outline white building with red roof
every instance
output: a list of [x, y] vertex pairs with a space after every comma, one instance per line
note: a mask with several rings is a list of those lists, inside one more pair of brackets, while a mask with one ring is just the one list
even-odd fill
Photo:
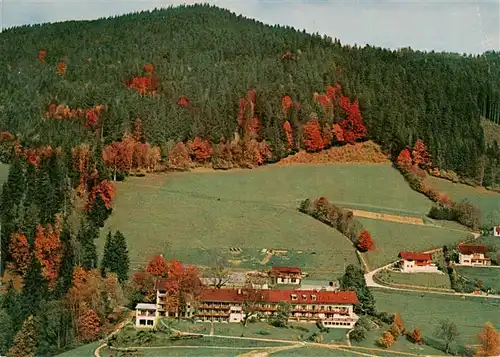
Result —
[[402, 272], [407, 273], [419, 273], [423, 272], [428, 273], [440, 273], [437, 267], [432, 261], [432, 257], [430, 253], [419, 253], [415, 252], [401, 251], [399, 255], [400, 260], [398, 265]]
[[270, 317], [277, 311], [278, 305], [281, 301], [288, 302], [291, 306], [289, 321], [302, 322], [320, 322], [325, 328], [353, 328], [359, 318], [353, 311], [355, 305], [359, 302], [355, 291], [327, 291], [305, 290], [260, 290], [250, 291], [239, 289], [205, 289], [200, 298], [201, 302], [194, 314], [196, 320], [201, 321], [233, 322], [237, 323], [242, 321], [244, 317], [243, 305], [245, 301], [251, 300], [251, 309], [257, 317], [264, 318]]
[[500, 226], [495, 226], [493, 229], [493, 236], [500, 237]]
[[459, 265], [478, 266], [488, 266], [492, 264], [490, 258], [485, 257], [485, 253], [487, 253], [488, 249], [486, 245], [482, 244], [471, 244], [461, 243], [458, 245], [459, 259]]
[[270, 270], [269, 275], [271, 279], [271, 284], [275, 285], [280, 284], [296, 285], [300, 285], [302, 278], [302, 270], [298, 267], [293, 267], [273, 266]]

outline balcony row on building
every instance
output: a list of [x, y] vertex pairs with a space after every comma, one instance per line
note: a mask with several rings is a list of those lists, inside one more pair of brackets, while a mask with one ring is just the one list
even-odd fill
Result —
[[[352, 291], [315, 290], [285, 289], [227, 288], [215, 289], [205, 286], [200, 295], [195, 301], [187, 301], [181, 310], [181, 318], [192, 319], [196, 321], [208, 321], [228, 323], [238, 323], [243, 321], [249, 314], [258, 319], [264, 320], [271, 317], [277, 312], [280, 302], [290, 303], [289, 321], [319, 323], [326, 328], [353, 328], [359, 317], [354, 312], [354, 305], [359, 303], [356, 292]], [[156, 280], [156, 303], [152, 304], [139, 303], [136, 307], [136, 327], [154, 327], [159, 319], [165, 317], [179, 317], [177, 311], [169, 311], [167, 287], [169, 278]], [[301, 276], [300, 269], [280, 268], [273, 270], [271, 275], [275, 284], [300, 284]]]

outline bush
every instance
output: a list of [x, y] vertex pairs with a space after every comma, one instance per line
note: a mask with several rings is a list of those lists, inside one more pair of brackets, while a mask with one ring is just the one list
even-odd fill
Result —
[[270, 335], [270, 332], [266, 330], [259, 330], [255, 332], [256, 334], [261, 335]]
[[375, 315], [378, 319], [379, 319], [384, 323], [389, 325], [393, 323], [394, 321], [394, 314], [392, 314], [385, 312], [381, 312]]
[[350, 339], [356, 341], [356, 342], [360, 342], [366, 338], [366, 335], [367, 331], [364, 327], [358, 326], [360, 327], [355, 327], [355, 329], [351, 331], [349, 335]]

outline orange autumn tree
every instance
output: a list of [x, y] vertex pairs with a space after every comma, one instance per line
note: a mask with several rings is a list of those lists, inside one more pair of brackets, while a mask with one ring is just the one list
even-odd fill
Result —
[[410, 334], [410, 339], [415, 343], [422, 344], [423, 342], [423, 336], [420, 329], [419, 328], [415, 328]]
[[150, 94], [154, 96], [158, 88], [158, 78], [154, 74], [154, 66], [151, 64], [146, 64], [143, 69], [145, 73], [145, 76], [138, 77], [134, 77], [128, 80], [124, 81], [124, 84], [129, 88], [134, 89], [141, 95]]
[[191, 152], [191, 156], [192, 160], [202, 163], [209, 161], [213, 153], [212, 145], [206, 140], [204, 140], [197, 136], [193, 141], [190, 146]]
[[389, 331], [385, 331], [378, 341], [378, 343], [381, 347], [386, 348], [390, 347], [394, 342], [394, 337]]
[[114, 180], [116, 180], [116, 176], [118, 172], [127, 173], [137, 170], [144, 170], [147, 172], [156, 170], [161, 160], [161, 153], [159, 147], [153, 147], [148, 143], [143, 141], [145, 140], [140, 119], [137, 119], [134, 124], [134, 135], [132, 136], [126, 132], [120, 142], [113, 142], [104, 148], [103, 153], [103, 160], [107, 167], [113, 172]]
[[419, 138], [416, 142], [412, 153], [414, 164], [423, 169], [430, 169], [432, 165], [431, 158], [431, 156], [427, 150], [427, 149], [423, 141]]
[[38, 56], [40, 63], [44, 63], [45, 61], [45, 59], [47, 54], [47, 50], [45, 49], [40, 49], [38, 52]]
[[166, 261], [163, 257], [162, 255], [156, 255], [150, 259], [145, 269], [146, 271], [147, 272], [155, 277], [166, 277], [168, 274], [169, 270], [169, 266]]
[[45, 278], [48, 281], [50, 289], [54, 289], [58, 277], [62, 256], [62, 247], [60, 239], [60, 222], [58, 218], [54, 227], [49, 223], [45, 228], [41, 224], [37, 224], [34, 245], [35, 254], [42, 266], [42, 273]]
[[399, 314], [396, 312], [394, 315], [394, 325], [398, 328], [401, 333], [405, 333], [406, 331], [405, 327], [404, 326], [403, 322]]
[[413, 164], [413, 159], [410, 150], [406, 148], [401, 151], [396, 160], [396, 164], [403, 170], [408, 172], [411, 168]]
[[67, 67], [65, 62], [64, 61], [60, 61], [57, 66], [56, 71], [58, 75], [62, 75], [66, 73], [66, 71]]
[[293, 107], [293, 101], [291, 97], [289, 96], [284, 96], [282, 99], [282, 110], [283, 114], [287, 114], [289, 110]]
[[495, 328], [491, 322], [487, 322], [477, 337], [478, 343], [479, 345], [476, 352], [475, 356], [481, 357], [485, 357], [496, 356], [500, 355], [500, 334]]
[[304, 144], [307, 152], [314, 152], [322, 150], [324, 147], [324, 143], [320, 126], [318, 121], [315, 116], [304, 125]]
[[180, 312], [185, 306], [187, 301], [196, 301], [199, 297], [203, 288], [199, 277], [199, 273], [196, 267], [194, 266], [185, 267], [182, 263], [174, 259], [168, 263], [168, 275], [166, 280], [167, 296], [167, 304], [170, 310], [176, 311], [180, 319]]
[[109, 321], [115, 322], [115, 316], [120, 307], [124, 303], [123, 293], [115, 273], [108, 273], [105, 279], [101, 276], [101, 272], [97, 269], [87, 271], [80, 266], [76, 266], [73, 273], [72, 285], [65, 297], [65, 302], [72, 317], [75, 322], [74, 326], [76, 335], [79, 341], [89, 341], [94, 340], [100, 336], [102, 328]]
[[103, 201], [106, 208], [109, 209], [111, 208], [112, 200], [115, 194], [115, 187], [113, 183], [107, 180], [102, 180], [99, 184], [94, 186], [88, 196], [86, 209], [89, 211], [91, 210], [96, 199], [98, 194]]
[[30, 248], [29, 243], [25, 234], [23, 233], [13, 233], [9, 245], [9, 250], [11, 254], [13, 262], [9, 262], [9, 267], [14, 271], [22, 275], [23, 275], [27, 272], [31, 259]]
[[293, 131], [290, 123], [287, 119], [283, 125], [283, 129], [286, 135], [287, 140], [287, 144], [289, 149], [293, 147]]
[[90, 342], [96, 339], [100, 335], [101, 329], [101, 321], [97, 313], [93, 309], [84, 308], [81, 313], [76, 322], [77, 329], [78, 333], [78, 340], [81, 342]]
[[364, 252], [371, 251], [375, 249], [375, 244], [369, 232], [365, 230], [361, 232], [359, 236], [357, 246], [358, 244], [358, 249], [362, 252]]

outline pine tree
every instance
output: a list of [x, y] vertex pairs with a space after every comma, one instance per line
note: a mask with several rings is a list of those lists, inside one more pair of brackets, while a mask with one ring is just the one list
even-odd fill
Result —
[[101, 268], [104, 276], [108, 272], [116, 273], [121, 284], [128, 279], [129, 263], [129, 259], [125, 236], [118, 230], [113, 237], [110, 230], [107, 236], [106, 242], [105, 244], [103, 258], [101, 264]]
[[35, 357], [37, 348], [37, 333], [35, 324], [33, 316], [30, 315], [23, 323], [21, 330], [16, 334], [14, 338], [13, 345], [8, 352], [7, 357]]
[[10, 167], [7, 181], [3, 185], [0, 206], [0, 214], [2, 230], [1, 233], [1, 263], [0, 270], [0, 275], [3, 275], [5, 265], [10, 256], [9, 249], [10, 238], [13, 232], [15, 232], [19, 225], [23, 206], [23, 201], [25, 194], [25, 178], [23, 161], [16, 156], [13, 161], [12, 166]]
[[0, 355], [4, 356], [7, 352], [11, 346], [14, 335], [13, 331], [14, 329], [14, 325], [12, 317], [8, 314], [7, 309], [3, 308], [4, 309], [0, 309]]
[[59, 279], [57, 283], [56, 291], [56, 295], [60, 297], [65, 295], [71, 286], [72, 282], [73, 271], [75, 264], [74, 248], [71, 239], [71, 231], [68, 224], [65, 223], [62, 230], [60, 238], [62, 246], [62, 259], [60, 267], [59, 275]]
[[39, 223], [43, 225], [49, 224], [54, 222], [57, 211], [55, 211], [56, 207], [54, 205], [54, 189], [50, 181], [50, 177], [48, 172], [44, 166], [39, 171], [37, 177], [37, 181], [35, 195], [35, 200], [37, 205], [40, 209], [40, 219]]
[[39, 309], [41, 302], [48, 297], [48, 283], [42, 274], [41, 265], [35, 254], [32, 254], [30, 265], [23, 281], [24, 286], [21, 295], [21, 313], [23, 318], [36, 313]]
[[94, 202], [93, 202], [91, 210], [88, 214], [88, 218], [98, 227], [104, 227], [105, 222], [111, 213], [112, 209], [108, 209], [105, 204], [104, 200], [102, 199], [101, 195], [97, 194]]
[[96, 268], [98, 260], [96, 248], [94, 241], [96, 239], [99, 237], [99, 228], [95, 226], [92, 222], [86, 222], [82, 220], [81, 226], [77, 236], [77, 240], [79, 244], [79, 264], [86, 269], [92, 269]]

